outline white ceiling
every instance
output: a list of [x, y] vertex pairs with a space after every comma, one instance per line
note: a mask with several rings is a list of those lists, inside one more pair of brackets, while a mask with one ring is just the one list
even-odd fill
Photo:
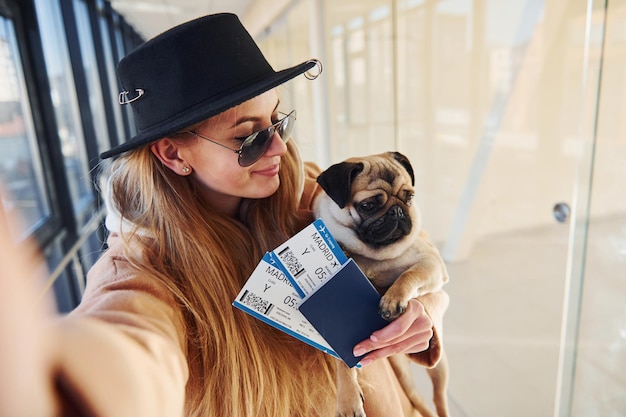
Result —
[[245, 15], [248, 9], [255, 0], [111, 0], [112, 7], [141, 35], [146, 39], [150, 38], [180, 23], [208, 14], [222, 12], [231, 12], [241, 16]]

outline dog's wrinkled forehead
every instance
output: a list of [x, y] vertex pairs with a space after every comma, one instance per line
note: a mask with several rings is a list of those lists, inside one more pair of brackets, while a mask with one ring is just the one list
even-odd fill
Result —
[[412, 183], [412, 177], [404, 168], [400, 163], [392, 159], [379, 157], [368, 160], [363, 160], [363, 169], [358, 175], [371, 181], [367, 189], [373, 189], [380, 188], [385, 189], [391, 192], [397, 191], [401, 188], [411, 187]]
[[379, 178], [384, 181], [392, 185], [395, 181], [397, 177], [397, 171], [393, 171], [390, 167], [383, 166], [382, 168], [381, 166], [381, 170], [379, 173]]

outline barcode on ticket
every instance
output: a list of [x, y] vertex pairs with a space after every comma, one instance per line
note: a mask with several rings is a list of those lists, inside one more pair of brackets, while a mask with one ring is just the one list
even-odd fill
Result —
[[247, 306], [261, 314], [268, 315], [271, 311], [275, 304], [273, 304], [259, 296], [247, 290], [245, 290], [242, 296], [239, 300], [241, 303]]
[[283, 264], [288, 270], [291, 275], [296, 278], [306, 271], [305, 270], [302, 264], [289, 247], [287, 247], [278, 253], [278, 255]]

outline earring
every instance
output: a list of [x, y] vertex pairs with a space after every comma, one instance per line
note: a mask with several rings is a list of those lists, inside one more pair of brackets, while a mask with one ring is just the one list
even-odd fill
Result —
[[182, 169], [183, 174], [189, 174], [191, 171], [192, 170], [188, 167], [186, 166], [185, 165]]

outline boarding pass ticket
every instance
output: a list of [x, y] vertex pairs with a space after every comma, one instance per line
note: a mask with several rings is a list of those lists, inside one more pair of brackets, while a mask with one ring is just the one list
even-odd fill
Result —
[[302, 299], [283, 272], [276, 264], [271, 253], [267, 253], [255, 269], [233, 303], [234, 306], [259, 319], [319, 349], [336, 357], [338, 356], [324, 339], [302, 314], [298, 309]]
[[330, 233], [321, 219], [317, 219], [274, 250], [272, 254], [280, 267], [290, 281], [299, 295], [304, 298], [312, 293], [334, 275], [348, 260], [346, 256]]

